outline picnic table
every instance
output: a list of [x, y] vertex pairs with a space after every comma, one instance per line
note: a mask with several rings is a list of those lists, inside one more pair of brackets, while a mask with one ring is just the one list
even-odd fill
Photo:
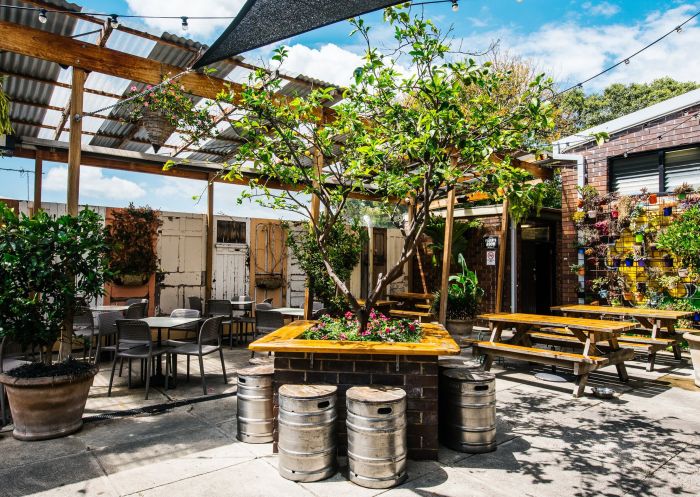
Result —
[[[395, 300], [384, 300], [380, 299], [380, 300], [375, 301], [374, 306], [379, 309], [382, 308], [386, 309], [387, 308], [391, 308], [397, 304], [398, 302]], [[365, 299], [357, 299], [357, 301], [360, 306], [364, 306], [365, 302]]]
[[434, 297], [433, 294], [427, 293], [401, 292], [395, 292], [390, 295], [390, 298], [394, 300], [405, 301], [432, 301]]
[[[624, 361], [634, 358], [634, 350], [630, 348], [621, 348], [617, 339], [622, 333], [632, 330], [635, 325], [630, 322], [540, 315], [519, 313], [480, 314], [479, 318], [488, 321], [491, 335], [489, 340], [476, 342], [474, 348], [485, 355], [484, 370], [490, 370], [494, 356], [508, 357], [525, 361], [560, 366], [572, 367], [576, 380], [573, 392], [575, 398], [583, 394], [589, 373], [607, 365], [615, 365], [621, 381], [626, 382], [628, 378]], [[565, 330], [566, 334], [561, 335], [569, 344], [578, 346], [582, 349], [581, 353], [570, 353], [533, 347], [530, 334], [537, 334], [549, 328], [557, 328]], [[502, 332], [505, 327], [514, 327], [515, 333], [507, 342], [503, 339]]]
[[552, 310], [559, 311], [565, 316], [597, 316], [601, 318], [607, 316], [619, 318], [632, 318], [638, 322], [643, 330], [651, 336], [635, 335], [620, 337], [620, 341], [625, 342], [638, 349], [645, 349], [648, 353], [648, 360], [647, 371], [653, 371], [656, 352], [671, 346], [676, 360], [681, 360], [680, 340], [683, 332], [676, 333], [677, 320], [690, 316], [693, 312], [646, 308], [611, 306], [589, 305], [576, 304], [578, 305], [566, 305], [553, 307]]

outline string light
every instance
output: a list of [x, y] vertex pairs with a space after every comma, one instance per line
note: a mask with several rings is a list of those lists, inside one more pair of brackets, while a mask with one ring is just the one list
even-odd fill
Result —
[[458, 12], [459, 8], [458, 0], [452, 0], [452, 4], [451, 8], [453, 12]]
[[188, 23], [188, 17], [186, 16], [182, 16], [181, 19], [182, 19], [182, 23], [181, 26], [183, 31], [187, 31], [189, 26]]
[[45, 9], [40, 9], [38, 17], [38, 19], [40, 23], [45, 24], [47, 21], [47, 17], [46, 13], [47, 13]]
[[109, 22], [112, 29], [118, 29], [120, 25], [117, 14], [111, 14], [109, 18]]

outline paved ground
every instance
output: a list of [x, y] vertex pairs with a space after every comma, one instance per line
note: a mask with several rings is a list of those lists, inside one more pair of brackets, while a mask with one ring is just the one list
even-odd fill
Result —
[[[95, 416], [202, 395], [196, 366], [190, 384], [183, 383], [166, 394], [156, 389], [148, 403], [142, 400], [143, 389], [128, 390], [122, 377], [112, 398], [106, 398], [106, 373], [97, 377], [86, 415], [93, 417], [78, 434], [58, 440], [29, 443], [14, 441], [6, 428], [0, 435], [0, 496], [26, 495], [95, 496], [137, 495], [142, 496], [333, 497], [382, 495], [388, 497], [538, 496], [699, 496], [700, 488], [700, 390], [692, 385], [690, 368], [663, 355], [655, 373], [646, 373], [642, 362], [632, 362], [628, 367], [632, 381], [624, 386], [617, 382], [614, 371], [604, 370], [594, 376], [590, 384], [605, 383], [619, 390], [615, 400], [603, 401], [591, 397], [571, 399], [570, 384], [545, 383], [532, 376], [537, 371], [520, 362], [497, 363], [498, 450], [486, 455], [467, 455], [443, 449], [438, 462], [410, 462], [410, 478], [403, 486], [386, 491], [367, 490], [349, 483], [342, 472], [323, 482], [297, 485], [278, 476], [271, 444], [249, 445], [236, 441], [236, 397], [231, 395], [161, 411], [111, 419], [100, 419]], [[235, 392], [234, 382], [224, 387], [216, 361], [211, 360], [205, 366], [210, 373], [211, 396]], [[226, 352], [230, 377], [250, 358], [246, 350]]]

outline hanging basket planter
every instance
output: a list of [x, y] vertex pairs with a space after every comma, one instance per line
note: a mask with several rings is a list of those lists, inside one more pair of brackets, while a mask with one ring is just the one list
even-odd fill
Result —
[[147, 134], [149, 143], [153, 146], [154, 151], [157, 153], [161, 147], [174, 132], [176, 130], [176, 126], [172, 124], [166, 115], [158, 111], [144, 110], [143, 115], [141, 119], [141, 123]]

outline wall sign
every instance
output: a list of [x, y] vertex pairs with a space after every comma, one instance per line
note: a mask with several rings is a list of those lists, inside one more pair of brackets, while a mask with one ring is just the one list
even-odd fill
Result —
[[496, 251], [494, 250], [490, 250], [486, 251], [486, 265], [489, 266], [495, 266], [496, 264]]
[[493, 250], [497, 248], [498, 246], [499, 238], [496, 236], [485, 236], [484, 239], [485, 248], [488, 250]]

